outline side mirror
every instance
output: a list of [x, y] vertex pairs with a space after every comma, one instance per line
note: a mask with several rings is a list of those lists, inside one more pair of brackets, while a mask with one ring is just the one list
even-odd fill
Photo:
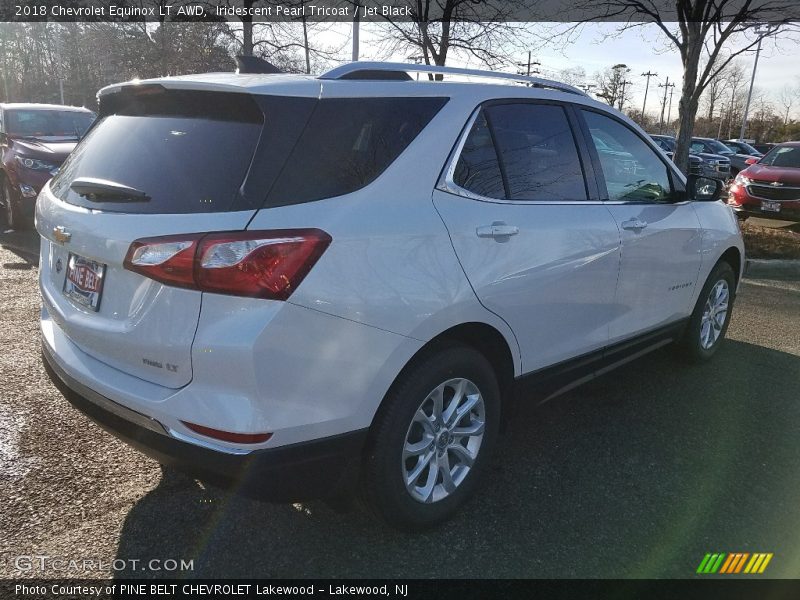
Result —
[[720, 198], [723, 188], [723, 183], [721, 180], [704, 177], [694, 176], [690, 176], [687, 180], [687, 191], [690, 199], [698, 201], [716, 201]]
[[756, 164], [759, 160], [760, 159], [756, 157], [752, 157], [745, 160], [745, 162], [746, 165], [751, 165]]

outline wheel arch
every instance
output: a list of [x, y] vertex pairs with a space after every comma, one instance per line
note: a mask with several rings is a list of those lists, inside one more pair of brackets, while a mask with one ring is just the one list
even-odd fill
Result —
[[742, 274], [742, 256], [740, 250], [736, 247], [732, 246], [723, 252], [720, 258], [717, 262], [717, 264], [724, 261], [729, 263], [734, 271], [737, 286]]
[[[519, 366], [518, 354], [514, 354], [515, 340], [511, 343], [497, 327], [484, 322], [472, 321], [453, 326], [437, 334], [415, 352], [395, 377], [373, 415], [372, 425], [384, 408], [386, 400], [399, 380], [420, 361], [426, 360], [439, 349], [455, 344], [470, 346], [483, 355], [491, 365], [497, 377], [504, 408], [509, 406], [514, 397], [514, 389], [515, 373]], [[503, 410], [504, 415], [510, 411]]]

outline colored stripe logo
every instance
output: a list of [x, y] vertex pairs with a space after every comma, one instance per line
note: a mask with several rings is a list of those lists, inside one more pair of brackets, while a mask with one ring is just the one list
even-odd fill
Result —
[[764, 572], [767, 566], [773, 557], [773, 553], [706, 553], [695, 573], [702, 574], [760, 574]]

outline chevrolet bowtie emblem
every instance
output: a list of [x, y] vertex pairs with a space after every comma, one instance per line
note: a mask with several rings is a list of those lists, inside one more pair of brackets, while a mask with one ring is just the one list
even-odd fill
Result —
[[769, 184], [773, 187], [782, 187], [784, 184], [782, 182], [776, 181]]
[[53, 228], [53, 236], [56, 241], [62, 244], [68, 243], [71, 239], [71, 233], [67, 232], [63, 226], [58, 226]]

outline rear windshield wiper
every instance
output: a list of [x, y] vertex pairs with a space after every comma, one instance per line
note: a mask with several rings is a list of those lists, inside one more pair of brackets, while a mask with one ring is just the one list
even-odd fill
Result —
[[74, 180], [69, 187], [75, 192], [93, 202], [148, 202], [152, 198], [144, 191], [109, 180], [86, 177], [81, 177]]

